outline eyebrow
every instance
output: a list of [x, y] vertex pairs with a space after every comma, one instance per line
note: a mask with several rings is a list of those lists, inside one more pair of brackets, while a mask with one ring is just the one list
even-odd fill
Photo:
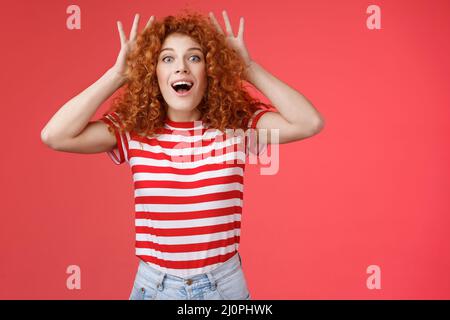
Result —
[[[186, 50], [189, 51], [198, 50], [202, 52], [201, 48], [195, 47], [193, 47]], [[174, 50], [173, 48], [165, 48], [161, 50], [160, 53], [160, 54], [165, 50], [175, 51]]]

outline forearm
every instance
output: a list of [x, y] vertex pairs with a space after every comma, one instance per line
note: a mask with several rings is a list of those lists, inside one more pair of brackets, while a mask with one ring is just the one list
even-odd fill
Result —
[[118, 89], [123, 85], [124, 81], [112, 68], [105, 73], [94, 83], [62, 106], [53, 116], [43, 129], [41, 135], [44, 141], [72, 138], [80, 134], [87, 125], [100, 105]]
[[259, 91], [265, 95], [287, 121], [292, 124], [316, 126], [322, 122], [322, 118], [319, 112], [314, 107], [307, 98], [274, 76], [257, 63], [252, 61], [247, 69], [246, 80], [256, 87]]

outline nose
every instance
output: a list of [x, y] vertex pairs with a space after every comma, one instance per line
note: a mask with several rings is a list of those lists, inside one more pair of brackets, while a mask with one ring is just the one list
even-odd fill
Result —
[[183, 61], [178, 65], [177, 65], [175, 73], [177, 74], [181, 72], [188, 73], [189, 71], [187, 67], [186, 66], [184, 61]]
[[188, 71], [186, 68], [177, 68], [176, 72], [175, 73], [177, 74], [182, 73], [186, 73], [187, 75]]

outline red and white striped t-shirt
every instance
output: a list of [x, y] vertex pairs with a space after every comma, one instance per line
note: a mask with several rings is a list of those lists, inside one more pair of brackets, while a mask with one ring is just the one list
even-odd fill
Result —
[[[113, 111], [100, 119], [114, 129], [117, 141], [117, 147], [107, 153], [116, 165], [127, 162], [130, 166], [134, 183], [136, 243], [135, 244], [136, 256], [158, 270], [180, 277], [187, 277], [210, 271], [231, 258], [238, 250], [240, 239], [240, 230], [243, 201], [243, 181], [246, 156], [257, 151], [257, 145], [250, 146], [248, 133], [252, 130], [246, 130], [247, 135], [225, 134], [219, 130], [208, 128], [200, 121], [176, 122], [167, 118], [163, 129], [151, 137], [143, 137], [132, 131], [123, 133], [119, 132], [118, 128], [121, 124], [118, 114]], [[247, 128], [255, 128], [260, 117], [270, 110], [258, 109], [247, 123]]]

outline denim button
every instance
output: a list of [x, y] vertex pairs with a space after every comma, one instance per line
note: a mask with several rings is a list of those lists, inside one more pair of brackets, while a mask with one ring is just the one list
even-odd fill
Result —
[[186, 282], [187, 285], [191, 285], [193, 281], [191, 280], [193, 279], [187, 279]]

